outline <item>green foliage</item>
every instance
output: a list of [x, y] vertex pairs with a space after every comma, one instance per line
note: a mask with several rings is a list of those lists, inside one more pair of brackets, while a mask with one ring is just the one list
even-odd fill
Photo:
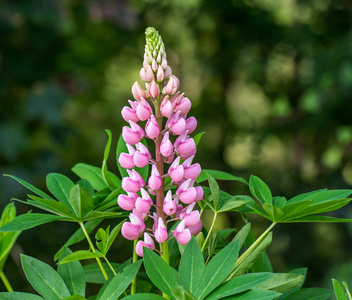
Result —
[[349, 288], [346, 282], [343, 282], [343, 285], [345, 289], [345, 292], [344, 290], [340, 283], [335, 279], [332, 279], [333, 286], [336, 298], [336, 300], [351, 300], [352, 298]]

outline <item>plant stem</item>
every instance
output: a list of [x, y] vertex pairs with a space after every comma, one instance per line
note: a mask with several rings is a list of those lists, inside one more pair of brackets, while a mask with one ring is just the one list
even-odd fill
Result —
[[[81, 222], [79, 222], [80, 225], [87, 240], [90, 246], [93, 253], [97, 252], [96, 251], [93, 244], [85, 227], [83, 223]], [[100, 268], [105, 279], [108, 280], [108, 276], [103, 266], [99, 257], [97, 257], [96, 260]]]
[[112, 266], [109, 261], [106, 257], [105, 255], [104, 258], [104, 259], [108, 265], [115, 276], [116, 276], [116, 272]]
[[[136, 293], [137, 279], [137, 275], [133, 278], [131, 286], [131, 295], [135, 294]], [[134, 263], [138, 260], [138, 256], [135, 250], [137, 242], [138, 242], [138, 239], [136, 239], [135, 241], [134, 239], [133, 252], [133, 259], [132, 263]]]
[[214, 215], [212, 223], [207, 235], [207, 236], [204, 242], [201, 250], [203, 254], [206, 245], [211, 234], [215, 223], [217, 217], [217, 213], [215, 212], [214, 211]]
[[8, 292], [13, 292], [13, 289], [10, 283], [7, 278], [3, 272], [2, 273], [1, 271], [0, 276]]
[[[259, 245], [259, 244], [267, 235], [273, 228], [277, 223], [275, 222], [273, 222], [262, 234], [244, 253], [239, 257], [235, 264], [234, 269], [240, 264], [253, 249]], [[227, 281], [234, 277], [234, 272], [225, 280]]]

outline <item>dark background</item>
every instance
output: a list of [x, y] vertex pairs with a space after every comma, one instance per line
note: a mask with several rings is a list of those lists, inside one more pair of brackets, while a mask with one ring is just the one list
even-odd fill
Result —
[[[46, 173], [58, 172], [77, 179], [70, 170], [78, 161], [101, 166], [107, 136], [103, 129], [111, 129], [116, 143], [124, 122], [119, 112], [131, 97], [131, 86], [139, 77], [144, 51], [144, 29], [149, 26], [157, 28], [163, 38], [173, 72], [181, 80], [181, 89], [193, 102], [191, 113], [198, 119], [198, 132], [205, 131], [196, 158], [203, 168], [223, 170], [248, 179], [252, 173], [260, 177], [271, 187], [273, 194], [288, 197], [319, 188], [352, 188], [352, 4], [350, 0], [231, 0], [212, 1], [208, 0], [155, 0], [107, 1], [53, 0], [19, 1], [1, 0], [0, 8], [0, 172], [18, 176], [45, 190]], [[296, 267], [309, 267], [306, 286], [331, 287], [331, 276], [352, 283], [351, 226], [342, 224], [283, 224], [274, 228], [274, 240], [269, 250], [275, 272], [284, 272]], [[20, 251], [54, 265], [53, 255], [77, 227], [60, 223], [53, 223], [22, 233], [4, 270], [16, 290], [31, 291], [23, 277], [16, 251]], [[0, 207], [4, 207], [12, 197], [24, 199], [27, 191], [9, 178], [1, 177], [0, 182]], [[223, 182], [221, 188], [235, 194], [249, 193], [241, 183]], [[219, 226], [244, 225], [237, 213], [220, 218]], [[129, 256], [116, 244], [111, 254], [111, 261], [121, 262]], [[257, 235], [269, 224], [260, 219], [251, 217]], [[333, 215], [352, 219], [352, 209], [348, 206]], [[115, 158], [112, 154], [108, 167], [117, 173]], [[30, 208], [16, 203], [19, 213], [25, 213]], [[79, 248], [89, 248], [83, 242]]]

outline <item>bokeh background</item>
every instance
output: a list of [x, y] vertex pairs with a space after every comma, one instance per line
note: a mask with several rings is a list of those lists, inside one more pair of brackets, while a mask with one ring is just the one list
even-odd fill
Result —
[[[181, 88], [193, 102], [192, 113], [199, 120], [197, 132], [206, 131], [201, 141], [196, 159], [203, 167], [226, 171], [247, 178], [252, 174], [259, 176], [271, 187], [273, 194], [288, 197], [319, 188], [352, 188], [352, 2], [348, 0], [220, 0], [110, 0], [16, 0], [1, 0], [0, 8], [0, 172], [18, 176], [45, 190], [46, 173], [57, 172], [78, 179], [70, 170], [78, 161], [101, 166], [107, 136], [103, 129], [111, 129], [116, 143], [124, 123], [119, 112], [131, 97], [131, 85], [137, 80], [143, 57], [145, 28], [152, 25], [161, 33], [174, 74], [180, 78]], [[274, 228], [274, 240], [268, 252], [276, 272], [284, 272], [293, 268], [308, 267], [307, 287], [318, 286], [331, 288], [331, 276], [352, 283], [352, 227], [345, 224], [284, 224]], [[18, 251], [34, 256], [54, 266], [53, 256], [76, 227], [54, 222], [29, 231], [21, 235], [5, 268], [5, 272], [16, 290], [31, 291], [21, 270]], [[0, 208], [4, 207], [13, 197], [24, 199], [27, 191], [9, 178], [1, 177], [0, 182]], [[222, 182], [220, 187], [234, 194], [249, 193], [242, 183]], [[234, 213], [222, 218], [218, 226], [243, 225], [239, 215]], [[261, 219], [250, 217], [257, 234], [269, 224]], [[112, 260], [119, 262], [128, 257], [117, 245]], [[351, 206], [333, 214], [339, 217], [352, 218]], [[117, 173], [115, 157], [111, 157], [108, 168]], [[30, 208], [17, 203], [18, 213], [25, 213]]]

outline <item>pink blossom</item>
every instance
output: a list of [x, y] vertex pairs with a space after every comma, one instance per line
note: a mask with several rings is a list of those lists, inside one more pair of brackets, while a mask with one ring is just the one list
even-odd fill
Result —
[[195, 201], [197, 195], [196, 190], [191, 184], [191, 180], [189, 179], [180, 185], [176, 192], [176, 193], [179, 197], [179, 200], [182, 202], [186, 204], [189, 204]]
[[148, 88], [148, 93], [151, 97], [156, 98], [159, 96], [160, 92], [158, 84], [153, 80], [150, 84]]
[[127, 170], [127, 172], [129, 175], [129, 177], [126, 177], [122, 178], [122, 180], [121, 185], [124, 191], [133, 193], [137, 192], [145, 185], [144, 181], [140, 175], [139, 174], [139, 173], [134, 170]]
[[158, 220], [158, 224], [157, 228], [154, 233], [155, 238], [157, 242], [161, 243], [165, 242], [168, 238], [168, 233], [165, 225], [161, 217], [160, 216]]
[[166, 215], [172, 215], [176, 213], [177, 207], [176, 203], [173, 201], [172, 200], [172, 194], [171, 190], [169, 190], [166, 195], [164, 199], [163, 206], [163, 210]]
[[189, 229], [185, 228], [185, 222], [183, 219], [177, 226], [175, 229], [174, 234], [175, 237], [178, 243], [185, 245], [190, 241], [191, 237], [191, 231], [190, 233]]
[[168, 172], [172, 180], [177, 183], [181, 181], [184, 177], [184, 169], [182, 165], [180, 165], [180, 157], [177, 157], [174, 161], [170, 166], [168, 170]]
[[136, 200], [138, 197], [138, 196], [136, 193], [127, 192], [128, 195], [120, 194], [118, 197], [117, 201], [119, 206], [123, 209], [129, 211], [134, 209]]
[[164, 79], [164, 72], [163, 68], [159, 65], [158, 70], [156, 76], [157, 82], [162, 82]]
[[199, 165], [198, 163], [191, 165], [194, 155], [192, 155], [183, 162], [184, 174], [185, 179], [192, 179], [192, 180], [196, 179], [200, 175], [201, 171], [200, 163]]
[[152, 110], [148, 102], [142, 97], [141, 97], [136, 110], [136, 113], [138, 117], [141, 121], [143, 121], [147, 120], [150, 116], [152, 112]]
[[172, 116], [173, 112], [173, 107], [171, 101], [169, 101], [169, 96], [167, 95], [163, 100], [160, 107], [161, 113], [164, 116], [168, 118], [170, 118]]
[[[176, 93], [176, 92], [179, 88], [179, 81], [177, 77], [173, 75], [171, 75], [168, 82], [164, 88], [163, 90], [163, 94], [168, 95], [172, 95]], [[165, 71], [165, 75], [167, 72], [167, 68]]]
[[201, 231], [203, 227], [202, 221], [200, 219], [199, 221], [196, 225], [187, 227], [189, 231], [190, 231], [192, 236], [194, 236], [201, 232]]
[[185, 115], [190, 111], [191, 107], [191, 101], [186, 97], [184, 97], [180, 102], [180, 103], [176, 105], [174, 111], [176, 112], [180, 111], [181, 113], [181, 115]]
[[146, 148], [147, 147], [140, 142], [136, 144], [137, 152], [136, 150], [133, 156], [133, 162], [137, 167], [142, 168], [148, 164], [149, 160], [151, 157], [150, 151]]
[[146, 247], [152, 250], [156, 249], [155, 248], [155, 245], [153, 240], [148, 233], [144, 233], [144, 241], [138, 241], [135, 249], [136, 253], [141, 257], [143, 257], [143, 247]]
[[156, 120], [156, 119], [152, 113], [150, 117], [146, 124], [145, 131], [147, 135], [149, 138], [154, 139], [158, 136], [160, 132], [158, 124]]
[[137, 81], [133, 84], [132, 89], [132, 93], [134, 98], [139, 102], [141, 97], [145, 99], [146, 98], [146, 94], [142, 87], [141, 87]]
[[141, 191], [141, 197], [139, 197], [136, 199], [135, 206], [136, 210], [140, 213], [144, 214], [149, 213], [151, 206], [153, 203], [153, 202], [149, 194], [142, 188]]
[[193, 202], [184, 209], [183, 210], [180, 215], [181, 220], [184, 220], [185, 222], [185, 226], [189, 227], [190, 226], [195, 226], [200, 220], [200, 215], [198, 210], [193, 211], [194, 205], [195, 207], [195, 202]]
[[165, 157], [172, 155], [173, 151], [173, 146], [170, 140], [169, 139], [169, 134], [170, 133], [166, 132], [163, 138], [161, 143], [160, 150], [161, 154]]
[[196, 129], [197, 125], [197, 121], [193, 116], [186, 119], [186, 130], [189, 132], [187, 133], [191, 133]]
[[153, 190], [158, 190], [160, 188], [161, 184], [161, 177], [159, 172], [156, 166], [154, 164], [152, 167], [151, 176], [149, 177], [148, 184], [149, 188]]
[[126, 222], [122, 225], [121, 232], [122, 234], [126, 239], [133, 240], [137, 239], [140, 235], [145, 229], [145, 225], [143, 221], [138, 218], [138, 217], [131, 213], [129, 216], [130, 222]]
[[150, 65], [148, 65], [146, 69], [146, 79], [148, 80], [144, 80], [150, 82], [154, 80], [155, 79], [153, 71]]
[[196, 147], [193, 138], [189, 138], [188, 133], [188, 131], [185, 131], [184, 133], [177, 138], [174, 144], [175, 147], [177, 152], [178, 152], [182, 159], [186, 159], [193, 155], [195, 155], [196, 151]]
[[196, 195], [195, 202], [197, 202], [201, 200], [202, 200], [203, 196], [204, 196], [204, 192], [202, 187], [200, 186], [198, 186], [194, 189], [196, 189]]
[[142, 139], [144, 135], [144, 131], [143, 130], [139, 125], [132, 121], [129, 121], [131, 128], [126, 126], [123, 127], [122, 136], [124, 140], [127, 144], [133, 145], [137, 143]]

